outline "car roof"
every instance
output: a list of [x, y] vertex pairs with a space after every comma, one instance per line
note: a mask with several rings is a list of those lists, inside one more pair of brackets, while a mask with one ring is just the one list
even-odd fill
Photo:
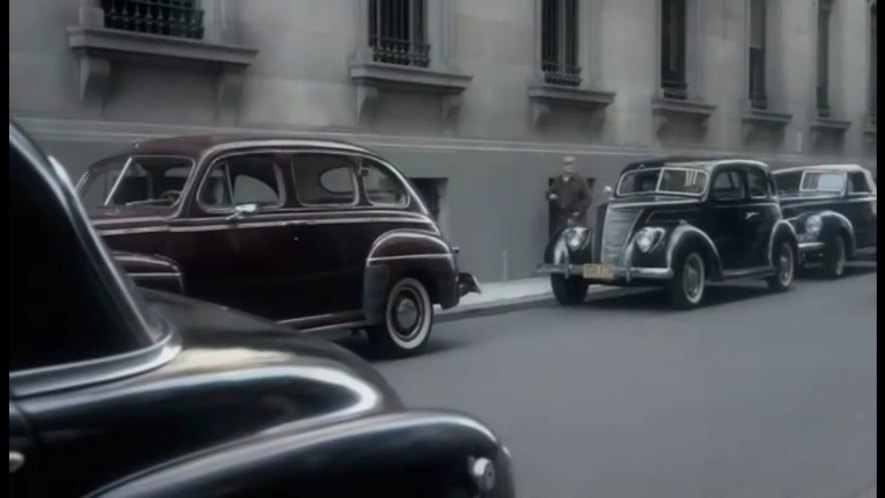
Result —
[[702, 170], [710, 172], [720, 165], [735, 163], [749, 164], [768, 169], [766, 164], [756, 160], [736, 157], [682, 156], [668, 156], [632, 163], [623, 169], [623, 173], [638, 169], [651, 168], [670, 167], [689, 168]]
[[856, 164], [822, 164], [820, 165], [812, 165], [791, 167], [777, 170], [774, 174], [788, 173], [792, 172], [809, 171], [827, 171], [850, 172], [865, 171], [865, 168]]
[[341, 141], [325, 139], [321, 139], [307, 135], [270, 135], [220, 134], [218, 135], [200, 135], [180, 136], [152, 139], [136, 142], [121, 151], [120, 155], [140, 154], [173, 155], [189, 157], [196, 160], [210, 151], [267, 146], [278, 146], [331, 149], [377, 155], [367, 149], [356, 145]]

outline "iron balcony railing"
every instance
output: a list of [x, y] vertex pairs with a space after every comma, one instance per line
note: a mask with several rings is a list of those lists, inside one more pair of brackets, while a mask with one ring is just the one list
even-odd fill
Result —
[[102, 0], [105, 27], [110, 28], [165, 36], [195, 39], [202, 39], [204, 34], [203, 22], [204, 18], [204, 11], [198, 8], [197, 0]]
[[430, 48], [430, 44], [419, 43], [405, 39], [394, 38], [375, 36], [370, 37], [370, 45], [373, 50], [373, 61], [392, 64], [416, 66], [419, 67], [427, 67], [430, 62], [429, 52]]
[[580, 86], [581, 81], [581, 67], [575, 66], [563, 65], [557, 62], [542, 62], [542, 69], [545, 82], [549, 84], [574, 87]]

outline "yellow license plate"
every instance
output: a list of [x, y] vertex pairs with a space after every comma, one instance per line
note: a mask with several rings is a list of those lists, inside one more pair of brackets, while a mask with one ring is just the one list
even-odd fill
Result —
[[614, 277], [614, 269], [610, 266], [598, 264], [585, 264], [582, 269], [583, 277], [587, 279], [608, 280], [612, 280]]

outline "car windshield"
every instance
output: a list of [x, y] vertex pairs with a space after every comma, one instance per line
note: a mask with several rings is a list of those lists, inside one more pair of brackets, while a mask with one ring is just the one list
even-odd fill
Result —
[[706, 172], [697, 169], [677, 168], [655, 168], [630, 171], [622, 176], [619, 182], [617, 194], [623, 196], [636, 195], [646, 193], [655, 193], [685, 195], [699, 195], [704, 192], [708, 177]]
[[166, 156], [124, 156], [110, 159], [91, 167], [81, 180], [78, 192], [85, 206], [91, 208], [106, 206], [126, 207], [140, 205], [148, 205], [171, 206], [177, 203], [181, 192], [193, 168], [193, 161], [187, 158]]

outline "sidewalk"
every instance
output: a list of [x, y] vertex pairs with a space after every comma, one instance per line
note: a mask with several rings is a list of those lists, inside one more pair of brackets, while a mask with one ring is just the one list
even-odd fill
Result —
[[[459, 305], [448, 310], [437, 309], [437, 320], [442, 321], [449, 321], [467, 317], [472, 317], [506, 312], [551, 304], [555, 302], [551, 291], [549, 278], [545, 276], [499, 282], [484, 283], [480, 282], [482, 294], [468, 294], [462, 298]], [[587, 295], [621, 288], [601, 285], [591, 285]]]

